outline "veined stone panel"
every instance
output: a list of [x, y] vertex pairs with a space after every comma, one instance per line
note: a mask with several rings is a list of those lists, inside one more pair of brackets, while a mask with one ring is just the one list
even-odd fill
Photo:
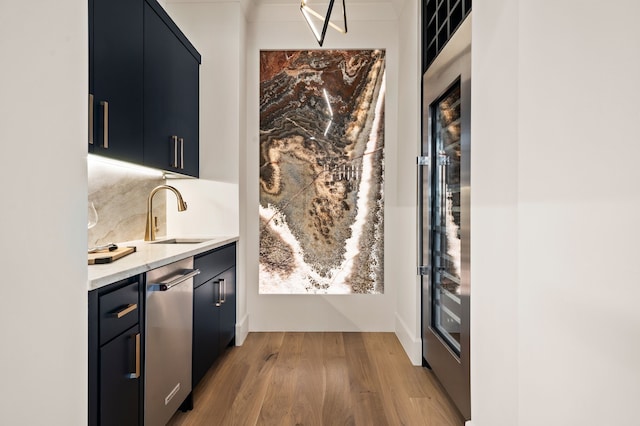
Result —
[[330, 50], [274, 51], [260, 51], [260, 216], [259, 293], [265, 294], [380, 294], [384, 292], [383, 272], [384, 152], [385, 50]]

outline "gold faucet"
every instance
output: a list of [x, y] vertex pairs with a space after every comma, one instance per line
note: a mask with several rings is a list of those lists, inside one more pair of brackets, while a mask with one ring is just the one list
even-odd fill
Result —
[[152, 209], [152, 201], [153, 197], [158, 191], [162, 189], [166, 189], [171, 191], [175, 194], [177, 198], [178, 210], [179, 212], [187, 210], [187, 204], [183, 199], [181, 193], [175, 188], [171, 186], [167, 185], [159, 185], [153, 189], [149, 195], [147, 203], [146, 225], [144, 241], [155, 241], [156, 236], [155, 227], [153, 226]]

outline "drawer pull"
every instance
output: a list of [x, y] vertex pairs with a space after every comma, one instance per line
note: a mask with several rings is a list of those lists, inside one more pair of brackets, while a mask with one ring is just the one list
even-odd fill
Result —
[[133, 373], [129, 373], [127, 377], [130, 379], [136, 379], [140, 377], [141, 363], [141, 352], [140, 337], [140, 333], [138, 333], [134, 336], [135, 338], [135, 370]]
[[129, 304], [123, 309], [113, 314], [117, 319], [121, 318], [137, 309], [137, 304]]

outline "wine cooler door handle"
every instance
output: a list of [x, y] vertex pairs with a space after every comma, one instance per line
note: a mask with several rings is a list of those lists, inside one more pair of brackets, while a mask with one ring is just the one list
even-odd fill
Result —
[[417, 211], [418, 221], [417, 228], [418, 237], [417, 258], [417, 275], [428, 275], [430, 268], [428, 264], [429, 238], [429, 222], [430, 208], [429, 204], [430, 172], [430, 162], [431, 160], [429, 156], [419, 156], [417, 159]]

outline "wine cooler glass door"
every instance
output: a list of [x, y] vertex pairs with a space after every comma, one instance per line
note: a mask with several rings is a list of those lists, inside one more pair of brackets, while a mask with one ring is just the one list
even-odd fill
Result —
[[461, 317], [461, 200], [460, 169], [461, 165], [460, 80], [457, 80], [441, 99], [431, 105], [433, 151], [434, 155], [432, 182], [433, 186], [432, 213], [432, 279], [431, 322], [432, 326], [455, 354], [460, 355]]

